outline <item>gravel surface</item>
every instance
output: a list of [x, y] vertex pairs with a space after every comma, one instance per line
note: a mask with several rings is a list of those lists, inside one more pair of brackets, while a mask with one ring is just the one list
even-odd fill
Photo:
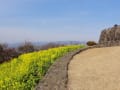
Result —
[[68, 68], [68, 84], [67, 86], [68, 90], [120, 90], [120, 47], [108, 47], [104, 48], [96, 48], [87, 50], [75, 56], [74, 57], [71, 61]]
[[75, 55], [87, 49], [90, 49], [88, 48], [83, 48], [85, 49], [81, 49], [71, 52], [57, 60], [49, 69], [45, 76], [42, 80], [41, 79], [39, 83], [36, 87], [35, 90], [67, 90], [68, 73], [68, 65], [70, 61], [73, 57]]

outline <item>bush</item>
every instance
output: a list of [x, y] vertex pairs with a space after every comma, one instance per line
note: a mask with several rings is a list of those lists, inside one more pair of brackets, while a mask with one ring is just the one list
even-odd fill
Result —
[[4, 51], [3, 50], [3, 47], [0, 43], [0, 52]]
[[93, 46], [98, 44], [94, 41], [88, 41], [87, 44], [89, 46]]
[[54, 48], [63, 46], [65, 45], [53, 43], [49, 43], [40, 47], [40, 50], [46, 50], [52, 48]]
[[33, 47], [32, 43], [28, 42], [25, 42], [24, 44], [18, 47], [18, 52], [22, 54], [23, 53], [27, 53], [35, 51], [34, 46]]
[[18, 57], [19, 54], [18, 53], [15, 49], [16, 48], [8, 48], [6, 44], [0, 44], [0, 63], [10, 60], [13, 58]]

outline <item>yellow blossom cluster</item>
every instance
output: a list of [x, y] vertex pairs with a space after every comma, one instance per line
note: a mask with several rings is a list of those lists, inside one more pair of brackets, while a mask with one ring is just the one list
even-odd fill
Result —
[[2, 64], [0, 64], [0, 90], [30, 90], [34, 89], [35, 86], [38, 82], [45, 74], [50, 66], [54, 63], [55, 60], [62, 56], [71, 51], [76, 50], [80, 48], [82, 48], [85, 46], [81, 45], [68, 45], [70, 46], [65, 46], [57, 48], [47, 49], [49, 50], [44, 50], [36, 52], [20, 55], [19, 57], [14, 59], [9, 62], [6, 62]]

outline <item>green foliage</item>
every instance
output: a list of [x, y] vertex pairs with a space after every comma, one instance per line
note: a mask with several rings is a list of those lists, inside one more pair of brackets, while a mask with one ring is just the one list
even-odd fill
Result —
[[17, 58], [14, 59], [9, 62], [6, 62], [2, 64], [0, 64], [0, 90], [33, 90], [35, 86], [38, 82], [45, 74], [50, 66], [53, 64], [56, 59], [64, 55], [68, 52], [81, 48], [85, 47], [84, 46], [78, 45], [70, 45], [72, 46], [67, 46], [56, 48], [51, 49], [47, 50], [25, 54], [22, 55]]
[[89, 46], [93, 46], [98, 44], [94, 41], [88, 41], [87, 44]]

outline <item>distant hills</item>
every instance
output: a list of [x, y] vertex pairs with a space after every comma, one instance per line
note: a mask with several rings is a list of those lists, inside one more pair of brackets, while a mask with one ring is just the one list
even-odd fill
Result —
[[[73, 44], [86, 44], [86, 42], [84, 41], [55, 41], [53, 42], [30, 42], [34, 45], [37, 46], [41, 46], [45, 45], [49, 43], [61, 44], [62, 46], [62, 44], [66, 45]], [[11, 43], [13, 44], [8, 44], [9, 47], [14, 47], [15, 48], [23, 44], [24, 43]]]

